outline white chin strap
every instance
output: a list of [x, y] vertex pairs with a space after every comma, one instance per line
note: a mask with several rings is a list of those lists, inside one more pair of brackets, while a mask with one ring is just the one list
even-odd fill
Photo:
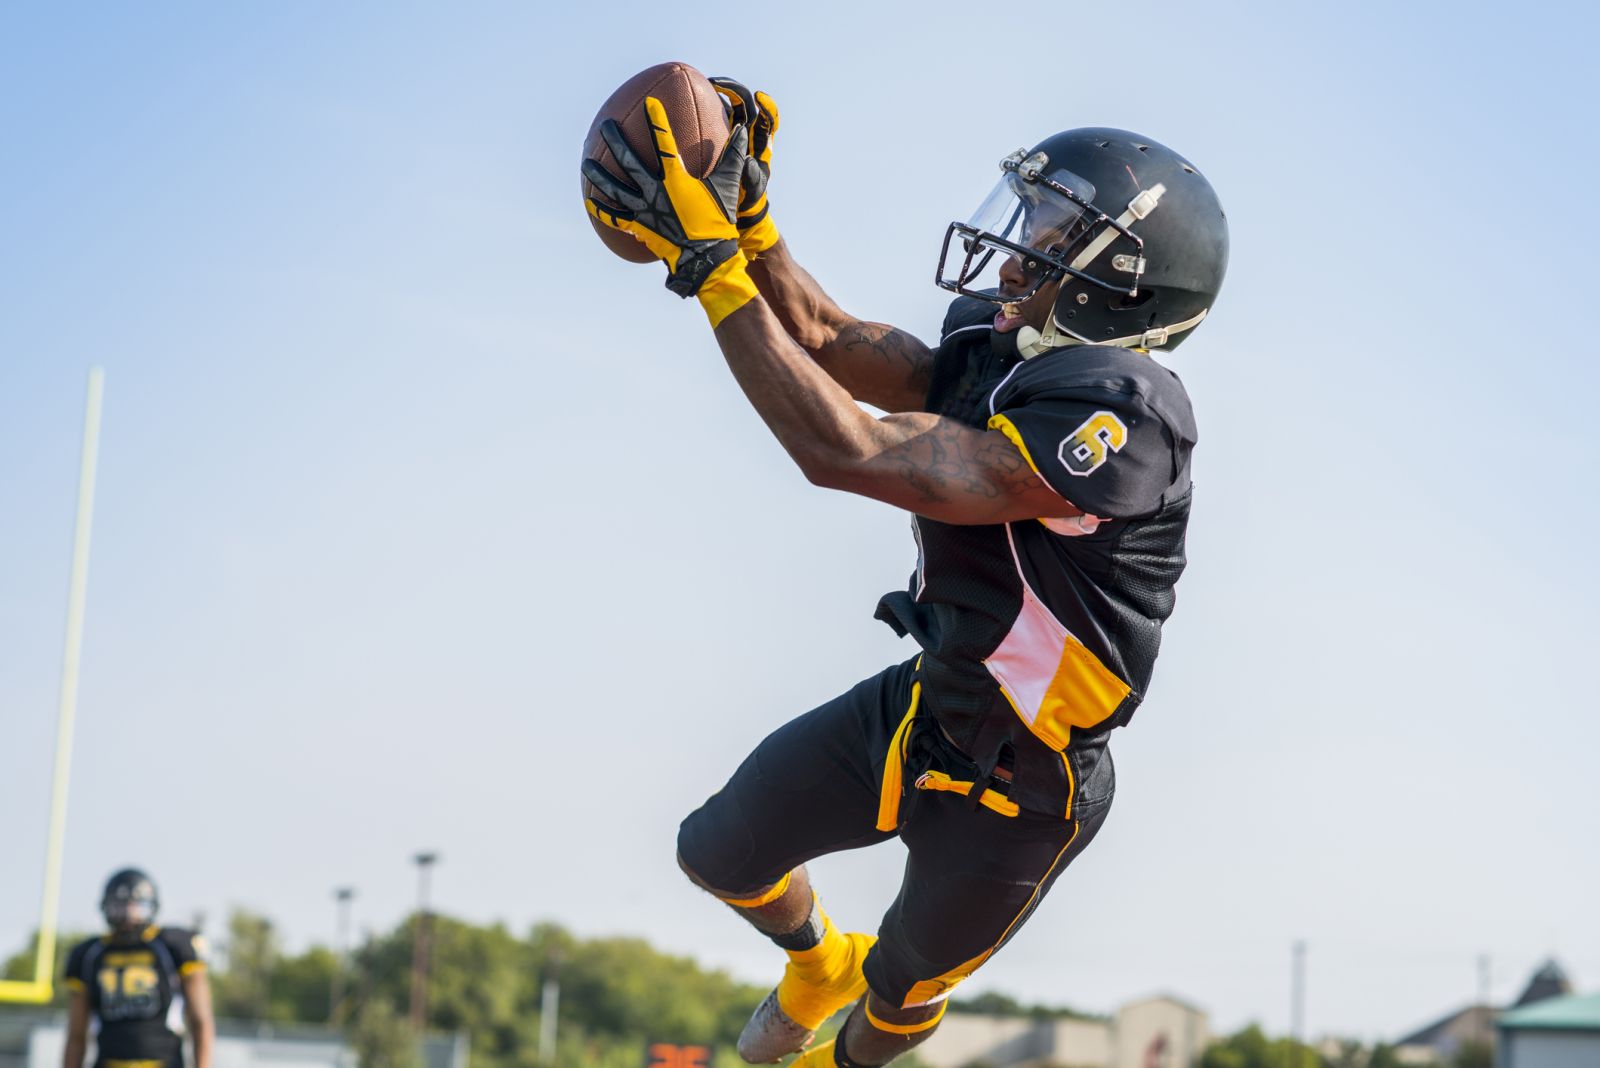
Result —
[[1025, 360], [1057, 347], [1087, 344], [1142, 349], [1153, 349], [1165, 346], [1173, 336], [1194, 328], [1207, 316], [1209, 309], [1204, 309], [1196, 315], [1182, 322], [1119, 338], [1100, 340], [1087, 339], [1070, 333], [1059, 327], [1052, 315], [1043, 334], [1027, 325], [1018, 330], [1018, 352]]
[[1058, 328], [1052, 313], [1047, 323], [1046, 330], [1043, 334], [1032, 326], [1024, 325], [1017, 330], [1017, 346], [1019, 354], [1025, 361], [1056, 347], [1083, 343], [1080, 339], [1065, 337], [1058, 333]]
[[[1204, 309], [1196, 316], [1183, 322], [1125, 337], [1101, 340], [1083, 338], [1060, 326], [1053, 313], [1049, 316], [1043, 333], [1030, 326], [1022, 326], [1017, 332], [1017, 348], [1024, 360], [1058, 347], [1086, 344], [1148, 349], [1165, 345], [1171, 336], [1191, 329], [1204, 319], [1209, 309]], [[1157, 184], [1150, 189], [1142, 191], [1131, 200], [1116, 225], [1126, 228], [1152, 214], [1166, 190], [1164, 184]], [[1072, 260], [1070, 265], [1073, 270], [1081, 270], [1103, 252], [1121, 231], [1108, 226]]]

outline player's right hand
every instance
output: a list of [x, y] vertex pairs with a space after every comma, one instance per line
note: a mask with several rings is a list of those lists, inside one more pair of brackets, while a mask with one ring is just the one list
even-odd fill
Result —
[[728, 258], [739, 254], [734, 217], [748, 138], [744, 127], [734, 126], [726, 148], [705, 180], [689, 175], [683, 164], [663, 105], [653, 96], [644, 102], [653, 137], [654, 167], [648, 165], [631, 149], [615, 119], [606, 119], [598, 129], [623, 175], [615, 176], [593, 159], [583, 160], [582, 174], [610, 203], [587, 199], [588, 212], [603, 224], [632, 234], [669, 266], [668, 288], [684, 297], [694, 296], [708, 275]]
[[776, 244], [780, 236], [770, 217], [766, 193], [771, 171], [772, 143], [779, 124], [778, 108], [771, 97], [760, 91], [753, 92], [741, 83], [726, 77], [710, 78], [713, 87], [728, 101], [730, 125], [745, 125], [750, 132], [749, 154], [741, 178], [741, 193], [737, 221], [740, 248], [749, 258], [766, 251]]
[[591, 157], [581, 167], [583, 175], [610, 204], [587, 197], [586, 210], [601, 224], [633, 235], [668, 266], [667, 288], [683, 297], [698, 296], [714, 326], [758, 294], [746, 271], [746, 259], [739, 246], [735, 217], [748, 141], [746, 126], [734, 124], [724, 151], [704, 180], [690, 175], [683, 164], [665, 108], [659, 98], [647, 97], [644, 104], [653, 137], [654, 167], [647, 165], [630, 147], [615, 119], [604, 119], [598, 130], [624, 177], [615, 176]]

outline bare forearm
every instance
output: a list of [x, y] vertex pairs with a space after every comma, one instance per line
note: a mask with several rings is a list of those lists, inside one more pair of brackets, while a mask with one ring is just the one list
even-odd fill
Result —
[[734, 377], [764, 422], [813, 484], [858, 494], [949, 523], [994, 523], [1029, 518], [1081, 515], [1081, 511], [1050, 488], [1029, 464], [1020, 450], [998, 430], [982, 430], [927, 412], [906, 412], [875, 419], [855, 405], [846, 391], [806, 355], [759, 296], [724, 318], [714, 332]]
[[906, 332], [884, 324], [861, 320], [843, 311], [791, 255], [786, 244], [782, 241], [752, 262], [749, 273], [784, 329], [821, 367], [853, 397], [889, 411], [920, 410], [931, 378], [932, 353], [922, 342]]
[[87, 995], [82, 981], [75, 976], [68, 978], [67, 982], [72, 992], [68, 1005], [68, 1014], [63, 1057], [63, 1068], [82, 1068], [86, 1052], [90, 1017]]
[[194, 1051], [194, 1068], [211, 1068], [215, 1035], [213, 1027], [208, 1020], [204, 1025], [191, 1029]]
[[750, 261], [749, 274], [786, 333], [811, 355], [834, 341], [843, 328], [856, 320], [842, 310], [790, 253], [786, 241], [780, 240], [775, 246]]
[[764, 299], [756, 299], [728, 316], [714, 332], [734, 377], [770, 430], [811, 481], [822, 482], [825, 473], [868, 451], [876, 421], [855, 405], [849, 393], [801, 350]]
[[215, 1043], [215, 1028], [209, 980], [202, 970], [184, 977], [183, 984], [186, 1007], [186, 1021], [193, 1043], [195, 1068], [211, 1068], [212, 1054]]

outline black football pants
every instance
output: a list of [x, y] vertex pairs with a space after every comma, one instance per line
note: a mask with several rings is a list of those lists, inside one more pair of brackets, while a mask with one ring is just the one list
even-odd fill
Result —
[[[906, 1008], [939, 1000], [997, 951], [1022, 926], [1064, 868], [1091, 842], [1110, 806], [1109, 791], [1093, 805], [1074, 805], [1072, 820], [1020, 810], [992, 792], [983, 805], [951, 788], [972, 782], [978, 771], [926, 715], [910, 717], [917, 662], [911, 661], [886, 670], [772, 732], [742, 763], [725, 786], [682, 822], [678, 845], [683, 862], [703, 881], [728, 897], [752, 896], [779, 881], [789, 870], [819, 856], [899, 837], [909, 851], [900, 890], [884, 916], [864, 970], [871, 991], [888, 1003]], [[895, 778], [899, 780], [897, 823], [891, 831], [877, 829]], [[904, 773], [886, 766], [906, 754]]]

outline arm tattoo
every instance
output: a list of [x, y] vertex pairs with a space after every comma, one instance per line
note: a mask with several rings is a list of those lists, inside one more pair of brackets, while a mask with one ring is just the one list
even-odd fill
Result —
[[890, 457], [901, 478], [916, 492], [923, 503], [941, 503], [962, 495], [974, 495], [997, 502], [1037, 490], [1045, 484], [1011, 443], [1002, 437], [942, 419], [926, 431], [892, 448]]
[[933, 352], [918, 339], [899, 329], [884, 324], [856, 321], [839, 334], [838, 343], [843, 352], [864, 362], [862, 382], [883, 380], [921, 401], [925, 397], [931, 381], [933, 362]]

